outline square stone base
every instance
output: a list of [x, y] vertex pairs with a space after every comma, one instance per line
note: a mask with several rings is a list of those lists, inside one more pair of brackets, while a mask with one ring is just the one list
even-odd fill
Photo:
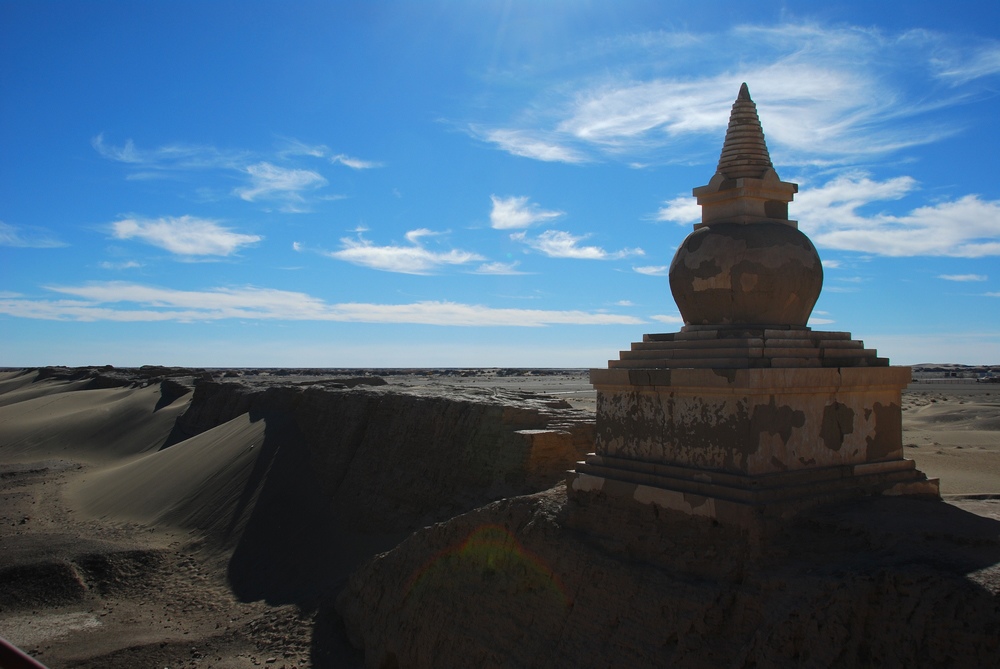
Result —
[[909, 367], [873, 367], [865, 368], [606, 370], [592, 370], [591, 377], [597, 392], [595, 451], [600, 456], [753, 476], [835, 466], [850, 466], [902, 459], [901, 392], [911, 378]]
[[903, 459], [900, 393], [910, 380], [910, 368], [883, 366], [835, 368], [618, 368], [591, 371], [591, 379], [598, 393], [594, 452], [571, 473], [568, 483], [570, 495], [605, 494], [742, 527], [758, 524], [764, 519], [782, 519], [817, 503], [871, 495], [911, 495], [939, 498], [937, 479], [928, 480], [910, 460]]
[[602, 495], [643, 504], [654, 504], [663, 509], [739, 527], [755, 535], [765, 532], [769, 524], [788, 519], [800, 512], [816, 505], [860, 497], [879, 495], [893, 496], [900, 495], [939, 499], [939, 479], [930, 479], [916, 469], [913, 461], [904, 459], [859, 465], [818, 468], [761, 476], [747, 476], [610, 458], [592, 454], [568, 475], [567, 484], [568, 496], [577, 499]]

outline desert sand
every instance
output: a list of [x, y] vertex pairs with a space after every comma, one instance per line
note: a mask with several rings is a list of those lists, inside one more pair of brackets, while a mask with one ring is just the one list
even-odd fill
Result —
[[[567, 510], [561, 474], [587, 451], [595, 397], [582, 370], [189, 370], [146, 368], [139, 370], [83, 369], [8, 370], [0, 373], [0, 635], [51, 667], [341, 667], [411, 665], [384, 635], [410, 638], [407, 652], [423, 648], [425, 666], [546, 666], [515, 650], [520, 633], [509, 621], [494, 620], [496, 635], [510, 634], [508, 654], [484, 655], [465, 665], [445, 645], [411, 639], [422, 623], [440, 629], [450, 624], [423, 611], [405, 635], [399, 613], [414, 604], [399, 592], [431, 587], [442, 593], [457, 585], [433, 558], [465, 531], [465, 543], [516, 545], [534, 535], [538, 551], [522, 551], [520, 569], [536, 583], [539, 629], [547, 615], [558, 621], [579, 597], [549, 586], [582, 577], [552, 571], [569, 558], [525, 559], [591, 532]], [[920, 380], [903, 395], [905, 454], [930, 476], [939, 476], [947, 505], [911, 507], [939, 524], [921, 534], [935, 540], [941, 563], [964, 565], [942, 582], [973, 589], [972, 609], [1000, 590], [1000, 385]], [[987, 660], [1000, 651], [988, 639], [997, 619], [978, 617], [986, 632], [967, 627], [965, 644]], [[866, 533], [858, 517], [911, 513], [905, 504], [875, 513], [840, 510], [848, 537]], [[635, 667], [656, 661], [657, 655], [620, 648], [620, 656]], [[769, 637], [741, 655], [748, 662], [771, 650]], [[952, 530], [960, 553], [939, 547]], [[479, 593], [466, 589], [451, 596], [474, 602]], [[643, 648], [642, 630], [632, 630], [634, 648]], [[678, 553], [677, 537], [657, 540]], [[943, 602], [955, 594], [935, 584]], [[633, 545], [629, 564], [644, 557]], [[481, 639], [473, 647], [504, 647]], [[641, 568], [656, 569], [657, 557]]]

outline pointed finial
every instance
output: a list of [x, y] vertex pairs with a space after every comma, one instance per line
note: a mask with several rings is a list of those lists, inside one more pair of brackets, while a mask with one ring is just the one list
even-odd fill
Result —
[[743, 82], [737, 98], [733, 105], [725, 140], [717, 169], [726, 179], [748, 178], [760, 178], [772, 165], [755, 104], [750, 97], [747, 84]]

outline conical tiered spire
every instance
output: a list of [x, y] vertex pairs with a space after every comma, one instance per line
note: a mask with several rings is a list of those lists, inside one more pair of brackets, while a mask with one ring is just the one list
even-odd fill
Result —
[[716, 173], [706, 186], [695, 188], [693, 192], [702, 208], [702, 220], [695, 228], [718, 223], [736, 223], [747, 224], [767, 221], [783, 223], [793, 227], [797, 226], [795, 221], [788, 220], [788, 206], [797, 191], [797, 184], [781, 181], [773, 167], [766, 144], [756, 106], [750, 96], [747, 84], [743, 83], [733, 105], [726, 135]]
[[760, 178], [772, 166], [755, 103], [751, 99], [746, 82], [744, 82], [732, 109], [726, 136], [717, 169], [727, 179], [746, 178]]

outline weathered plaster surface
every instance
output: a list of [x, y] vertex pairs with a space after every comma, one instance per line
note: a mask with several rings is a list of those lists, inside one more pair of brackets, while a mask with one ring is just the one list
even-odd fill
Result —
[[[796, 388], [792, 391], [769, 388], [749, 389], [724, 376], [713, 375], [724, 387], [645, 386], [598, 387], [595, 451], [599, 454], [645, 461], [756, 475], [815, 467], [858, 464], [902, 457], [900, 387]], [[781, 377], [808, 375], [811, 370], [772, 370]]]
[[671, 291], [687, 324], [779, 323], [804, 326], [822, 287], [823, 273], [819, 257], [808, 237], [794, 227], [777, 222], [750, 224], [722, 223], [699, 229], [689, 235], [678, 249], [669, 271]]

